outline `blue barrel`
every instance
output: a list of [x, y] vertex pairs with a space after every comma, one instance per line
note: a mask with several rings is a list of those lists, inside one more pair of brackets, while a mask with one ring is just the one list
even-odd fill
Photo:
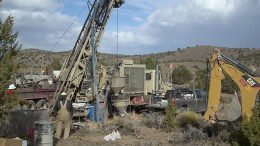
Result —
[[89, 109], [89, 116], [92, 121], [95, 121], [95, 107], [94, 106], [90, 106]]

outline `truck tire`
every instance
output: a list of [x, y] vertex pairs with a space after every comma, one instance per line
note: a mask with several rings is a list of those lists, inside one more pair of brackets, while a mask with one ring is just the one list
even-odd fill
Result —
[[35, 102], [32, 100], [27, 101], [31, 103], [31, 105], [23, 104], [22, 109], [25, 110], [35, 110]]
[[44, 99], [40, 99], [38, 102], [37, 100], [36, 107], [38, 110], [44, 110], [48, 109], [48, 105], [46, 100]]

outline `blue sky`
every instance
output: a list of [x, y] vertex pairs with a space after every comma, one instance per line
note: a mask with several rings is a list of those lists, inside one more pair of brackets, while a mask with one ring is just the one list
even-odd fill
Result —
[[[125, 4], [118, 10], [119, 16], [119, 54], [145, 54], [172, 51], [178, 48], [184, 48], [197, 45], [202, 45], [219, 46], [233, 48], [260, 48], [260, 10], [260, 0], [165, 0], [161, 1], [157, 0], [125, 0]], [[80, 12], [87, 5], [87, 0], [31, 0], [27, 1], [17, 0], [2, 0], [0, 9], [1, 19], [5, 19], [9, 14], [15, 17], [14, 31], [19, 31], [18, 41], [23, 45], [23, 49], [34, 48], [56, 51], [67, 51], [72, 50], [88, 12], [86, 8], [60, 41], [52, 50], [52, 48], [55, 43], [69, 26]], [[117, 10], [114, 9], [110, 18], [100, 45], [98, 49], [100, 52], [113, 53], [117, 52], [116, 43], [117, 29], [116, 24], [117, 20], [116, 18]]]

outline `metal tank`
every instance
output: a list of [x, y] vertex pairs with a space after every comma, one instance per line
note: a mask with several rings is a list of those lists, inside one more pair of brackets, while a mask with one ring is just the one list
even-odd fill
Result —
[[34, 132], [34, 145], [37, 146], [53, 146], [53, 140], [54, 126], [54, 122], [45, 120], [39, 120], [41, 121], [36, 121], [34, 124], [35, 131]]
[[111, 89], [114, 93], [114, 95], [112, 97], [111, 101], [114, 106], [121, 114], [125, 114], [126, 112], [127, 107], [129, 104], [129, 98], [128, 94], [122, 93], [120, 93], [123, 88], [125, 87], [126, 79], [125, 77], [112, 77], [111, 79], [111, 83], [110, 87]]

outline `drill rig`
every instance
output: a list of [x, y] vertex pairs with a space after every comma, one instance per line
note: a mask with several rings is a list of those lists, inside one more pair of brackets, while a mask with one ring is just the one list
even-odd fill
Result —
[[[60, 75], [58, 80], [59, 84], [54, 95], [54, 100], [52, 103], [51, 113], [53, 110], [53, 108], [61, 92], [65, 91], [73, 103], [80, 97], [86, 97], [85, 101], [89, 102], [95, 100], [98, 102], [100, 102], [99, 94], [101, 89], [99, 87], [103, 86], [107, 86], [106, 81], [98, 82], [98, 78], [96, 66], [97, 64], [97, 60], [96, 55], [98, 47], [105, 29], [105, 27], [110, 16], [113, 8], [119, 8], [124, 2], [124, 0], [94, 0], [92, 3], [88, 0], [89, 8], [89, 13], [86, 19], [79, 35], [73, 49], [70, 54], [68, 58], [64, 63], [62, 67]], [[81, 89], [84, 86], [90, 87], [88, 88], [92, 90], [92, 96], [82, 95]], [[87, 94], [84, 91], [83, 94]]]

